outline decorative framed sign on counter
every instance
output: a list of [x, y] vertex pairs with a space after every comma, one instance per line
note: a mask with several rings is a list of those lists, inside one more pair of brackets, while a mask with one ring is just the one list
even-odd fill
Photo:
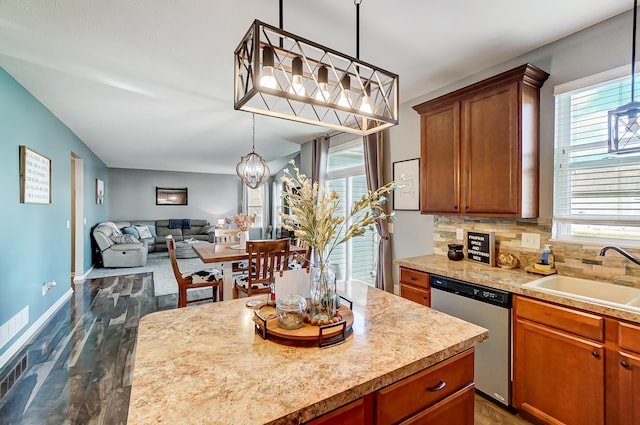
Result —
[[20, 203], [51, 204], [51, 160], [47, 157], [25, 146], [21, 145], [19, 148], [20, 189]]
[[402, 210], [415, 211], [419, 210], [420, 196], [420, 181], [419, 170], [420, 158], [410, 159], [411, 160], [398, 161], [393, 163], [393, 179], [398, 187], [393, 192], [393, 204], [392, 208], [395, 210]]
[[166, 188], [156, 187], [156, 205], [188, 205], [188, 188]]
[[496, 265], [495, 260], [495, 233], [493, 232], [484, 233], [480, 232], [473, 232], [469, 231], [467, 234], [467, 259], [488, 265], [492, 267]]

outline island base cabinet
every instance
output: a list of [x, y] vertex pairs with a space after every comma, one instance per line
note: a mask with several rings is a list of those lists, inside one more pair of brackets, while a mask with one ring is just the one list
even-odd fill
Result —
[[453, 357], [359, 399], [304, 424], [307, 425], [336, 425], [340, 424], [359, 425], [390, 425], [395, 424], [410, 425], [473, 425], [475, 401], [474, 394], [474, 350], [470, 349]]
[[332, 425], [355, 424], [374, 424], [373, 413], [373, 402], [374, 398], [373, 394], [369, 394], [363, 397], [337, 409], [322, 416], [306, 423], [308, 425]]
[[[415, 374], [376, 392], [375, 401], [376, 425], [388, 425], [402, 423], [422, 424], [438, 422], [429, 422], [434, 417], [446, 417], [455, 413], [451, 411], [451, 404], [467, 403], [466, 408], [473, 410], [474, 400], [452, 397], [473, 386], [474, 372], [474, 350], [469, 350], [423, 371]], [[470, 421], [439, 422], [457, 424], [473, 424], [473, 416]]]
[[457, 392], [431, 407], [405, 421], [401, 422], [401, 425], [461, 425], [474, 423], [475, 393], [475, 385], [469, 385], [464, 389]]

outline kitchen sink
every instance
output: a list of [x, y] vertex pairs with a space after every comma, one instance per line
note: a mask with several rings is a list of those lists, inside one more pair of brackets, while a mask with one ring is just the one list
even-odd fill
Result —
[[566, 296], [572, 298], [584, 299], [588, 301], [625, 309], [640, 310], [640, 289], [585, 279], [559, 275], [552, 275], [529, 282], [523, 285], [523, 287], [534, 289], [544, 292]]

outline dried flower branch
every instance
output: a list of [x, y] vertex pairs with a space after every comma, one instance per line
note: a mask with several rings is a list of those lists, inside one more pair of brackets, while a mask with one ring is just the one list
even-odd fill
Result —
[[228, 224], [235, 223], [240, 231], [246, 231], [250, 230], [255, 221], [256, 216], [255, 214], [251, 215], [247, 215], [243, 213], [240, 213], [230, 218], [224, 219]]
[[295, 236], [306, 246], [314, 247], [320, 262], [326, 262], [334, 249], [339, 245], [356, 236], [361, 236], [378, 220], [386, 219], [391, 221], [395, 221], [395, 213], [385, 214], [383, 206], [387, 201], [386, 195], [396, 188], [395, 182], [391, 182], [374, 191], [370, 191], [355, 202], [346, 216], [334, 216], [340, 207], [340, 196], [334, 191], [329, 191], [323, 187], [318, 187], [317, 182], [312, 183], [298, 168], [292, 160], [293, 175], [288, 169], [283, 170], [285, 174], [281, 179], [284, 184], [284, 192], [283, 196], [290, 207], [290, 214], [280, 213], [282, 220], [281, 225], [286, 229], [294, 232]]

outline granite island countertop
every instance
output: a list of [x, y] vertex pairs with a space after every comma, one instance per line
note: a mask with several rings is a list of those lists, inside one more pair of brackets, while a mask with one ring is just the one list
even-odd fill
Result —
[[263, 339], [254, 332], [253, 310], [245, 306], [246, 298], [155, 313], [145, 316], [140, 322], [128, 421], [128, 425], [151, 424], [297, 424], [321, 415], [460, 353], [474, 347], [488, 337], [487, 330], [366, 285], [351, 282], [341, 293], [354, 301], [353, 309], [354, 317], [352, 332], [343, 343], [327, 348], [290, 346]]
[[503, 269], [465, 260], [459, 261], [450, 261], [446, 256], [433, 254], [393, 260], [399, 266], [438, 275], [457, 279], [507, 291], [516, 294], [522, 295], [588, 311], [635, 322], [640, 323], [640, 314], [631, 311], [581, 299], [562, 296], [521, 286], [531, 281], [538, 279], [544, 276], [529, 273], [521, 269]]

